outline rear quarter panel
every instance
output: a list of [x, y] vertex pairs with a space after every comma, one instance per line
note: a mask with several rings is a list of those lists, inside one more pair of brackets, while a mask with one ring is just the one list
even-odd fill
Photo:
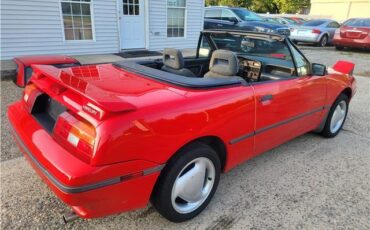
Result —
[[252, 88], [248, 86], [239, 86], [227, 88], [207, 90], [193, 90], [187, 91], [179, 89], [172, 89], [180, 95], [175, 99], [166, 102], [144, 107], [136, 111], [111, 118], [98, 127], [103, 134], [99, 142], [99, 150], [93, 160], [95, 164], [107, 164], [115, 162], [128, 161], [135, 159], [143, 159], [161, 164], [164, 163], [182, 147], [188, 143], [198, 138], [208, 136], [215, 136], [221, 139], [225, 145], [228, 153], [226, 170], [252, 155], [253, 139], [244, 141], [237, 145], [231, 145], [227, 143], [232, 139], [253, 131], [255, 117], [254, 108], [255, 102]]
[[344, 90], [348, 88], [351, 89], [352, 94], [350, 98], [354, 95], [356, 89], [355, 80], [353, 76], [349, 76], [345, 74], [339, 73], [331, 69], [329, 69], [329, 73], [327, 76], [327, 96], [326, 105], [332, 105], [336, 99]]

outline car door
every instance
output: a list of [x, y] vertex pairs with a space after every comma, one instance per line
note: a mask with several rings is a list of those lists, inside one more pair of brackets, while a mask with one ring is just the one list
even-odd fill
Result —
[[253, 84], [256, 100], [256, 112], [255, 135], [254, 155], [264, 152], [281, 144], [291, 139], [314, 129], [319, 125], [324, 113], [324, 106], [326, 94], [326, 82], [324, 77], [320, 76], [310, 76], [310, 64], [307, 60], [290, 42], [286, 41], [286, 45], [290, 49], [296, 71], [295, 76], [281, 80], [274, 80], [266, 82], [258, 82]]

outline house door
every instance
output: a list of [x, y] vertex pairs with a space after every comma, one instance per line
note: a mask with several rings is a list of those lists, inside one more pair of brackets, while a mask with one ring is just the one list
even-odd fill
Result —
[[120, 0], [121, 4], [120, 31], [120, 37], [121, 49], [136, 49], [145, 48], [145, 12], [144, 8], [145, 0]]

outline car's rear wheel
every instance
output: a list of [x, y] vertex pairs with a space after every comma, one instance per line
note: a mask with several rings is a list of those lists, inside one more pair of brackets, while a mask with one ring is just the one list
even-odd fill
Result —
[[327, 35], [323, 35], [318, 44], [320, 47], [325, 47], [327, 45], [328, 41], [328, 36]]
[[221, 170], [221, 164], [217, 153], [210, 147], [201, 143], [196, 143], [185, 147], [178, 152], [168, 163], [162, 172], [154, 189], [151, 199], [152, 204], [160, 214], [169, 220], [175, 222], [180, 222], [188, 220], [199, 214], [208, 204], [212, 198], [217, 188]]
[[321, 134], [326, 137], [335, 137], [340, 131], [345, 122], [347, 115], [348, 111], [349, 99], [347, 95], [343, 94], [341, 94], [336, 100], [332, 106], [330, 110], [323, 130]]
[[342, 46], [336, 46], [334, 47], [338, 50], [343, 50], [345, 48]]

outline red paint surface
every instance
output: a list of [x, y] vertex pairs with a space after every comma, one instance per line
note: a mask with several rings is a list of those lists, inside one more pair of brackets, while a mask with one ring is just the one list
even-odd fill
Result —
[[32, 56], [23, 56], [14, 58], [14, 60], [16, 60], [22, 63], [26, 67], [30, 66], [34, 64], [42, 64], [46, 65], [57, 64], [70, 64], [77, 63], [79, 62], [75, 59], [71, 57], [63, 55], [36, 55]]
[[18, 86], [23, 87], [26, 85], [25, 78], [25, 69], [30, 66], [36, 64], [34, 65], [40, 64], [45, 65], [66, 64], [79, 64], [79, 62], [75, 59], [71, 57], [63, 55], [36, 55], [32, 56], [23, 56], [14, 58], [14, 62], [16, 63], [18, 71], [17, 73], [15, 82]]
[[[217, 137], [225, 146], [227, 153], [224, 171], [227, 171], [246, 160], [302, 134], [318, 127], [323, 119], [328, 108], [267, 130], [233, 144], [229, 142], [242, 136], [285, 121], [291, 118], [332, 104], [338, 95], [346, 89], [355, 92], [355, 82], [353, 77], [344, 74], [334, 73], [323, 76], [309, 76], [280, 81], [274, 81], [262, 84], [198, 90], [184, 88], [160, 82], [119, 69], [110, 64], [63, 69], [64, 73], [57, 69], [46, 66], [36, 66], [36, 73], [31, 80], [40, 89], [34, 93], [43, 91], [68, 108], [69, 112], [91, 123], [96, 129], [96, 138], [93, 155], [88, 161], [80, 159], [74, 151], [65, 147], [56, 141], [52, 134], [45, 131], [29, 112], [28, 106], [33, 102], [25, 103], [22, 99], [8, 108], [8, 117], [16, 133], [39, 162], [59, 181], [68, 186], [82, 186], [118, 176], [139, 172], [165, 163], [182, 147], [188, 143], [202, 137]], [[143, 176], [114, 185], [78, 194], [67, 194], [57, 188], [36, 169], [57, 195], [81, 216], [88, 218], [98, 217], [142, 207], [146, 205], [159, 173]], [[104, 115], [100, 117], [93, 116], [88, 110], [81, 109], [89, 102], [100, 109]], [[272, 95], [272, 99], [261, 103], [260, 98], [265, 95]]]

